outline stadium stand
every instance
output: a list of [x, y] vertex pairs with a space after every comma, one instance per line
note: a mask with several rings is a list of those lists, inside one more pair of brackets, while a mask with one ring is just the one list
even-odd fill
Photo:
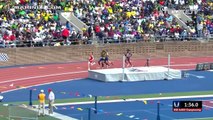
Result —
[[[56, 0], [16, 0], [12, 1], [2, 0], [0, 3], [0, 24], [1, 28], [0, 33], [0, 47], [19, 47], [56, 46], [76, 44], [90, 44], [95, 41], [99, 43], [109, 43], [132, 42], [150, 42], [148, 41], [156, 42], [173, 40], [174, 41], [196, 40], [201, 37], [204, 40], [208, 40], [213, 38], [213, 2], [210, 0], [142, 0], [144, 1], [136, 0], [103, 0], [99, 1], [95, 0], [74, 0], [70, 1]], [[41, 6], [44, 8], [29, 8], [33, 6]], [[66, 19], [63, 15], [64, 13], [70, 14]]]

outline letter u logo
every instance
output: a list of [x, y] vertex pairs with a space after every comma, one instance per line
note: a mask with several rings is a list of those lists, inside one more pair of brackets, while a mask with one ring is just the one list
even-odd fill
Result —
[[175, 107], [179, 107], [180, 105], [180, 103], [178, 102], [174, 102], [173, 105]]

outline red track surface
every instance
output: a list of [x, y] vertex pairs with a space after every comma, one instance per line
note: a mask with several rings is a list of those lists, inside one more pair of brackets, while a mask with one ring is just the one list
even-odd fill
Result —
[[[28, 66], [12, 68], [8, 68], [0, 69], [0, 91], [2, 92], [10, 90], [15, 89], [18, 87], [26, 87], [41, 84], [59, 81], [61, 81], [80, 78], [85, 78], [89, 75], [87, 71], [88, 67], [87, 62], [80, 62], [78, 63], [54, 64], [45, 65], [33, 66]], [[197, 58], [171, 58], [171, 65], [188, 64], [192, 64], [188, 66], [174, 66], [171, 68], [184, 69], [193, 69], [195, 68], [195, 64], [199, 63], [208, 62], [213, 62], [213, 57], [205, 57], [199, 58], [195, 57]], [[160, 58], [158, 59], [151, 59], [150, 64], [151, 66], [158, 65], [167, 65], [167, 58]], [[147, 60], [143, 59], [135, 59], [137, 60], [133, 60], [133, 65], [136, 66], [144, 66]], [[122, 65], [122, 61], [113, 61], [114, 63], [113, 68], [116, 67], [121, 67]], [[100, 67], [97, 65], [93, 65], [91, 69], [96, 69]]]

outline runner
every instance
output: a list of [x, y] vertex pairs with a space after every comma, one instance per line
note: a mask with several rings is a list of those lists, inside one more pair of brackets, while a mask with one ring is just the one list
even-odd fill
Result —
[[101, 65], [102, 68], [104, 68], [104, 64], [108, 66], [108, 61], [107, 63], [108, 59], [107, 52], [108, 51], [102, 50], [100, 60], [99, 58], [98, 64]]
[[95, 59], [93, 53], [92, 51], [89, 57], [89, 61], [88, 61], [91, 66], [92, 64], [92, 66], [96, 64], [95, 61]]
[[111, 65], [113, 65], [113, 62], [109, 60], [109, 54], [107, 49], [106, 52], [106, 56], [105, 61], [107, 64], [107, 68]]
[[89, 54], [88, 63], [88, 70], [90, 70], [90, 67], [96, 64], [95, 61], [95, 59], [92, 51], [90, 55]]
[[125, 54], [125, 63], [127, 67], [131, 66], [132, 68], [133, 66], [131, 62], [131, 60], [132, 54], [128, 48]]

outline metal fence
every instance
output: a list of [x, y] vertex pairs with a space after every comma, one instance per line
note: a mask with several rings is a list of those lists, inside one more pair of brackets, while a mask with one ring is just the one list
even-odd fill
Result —
[[162, 35], [155, 35], [149, 34], [151, 35], [144, 35], [144, 36], [139, 38], [135, 37], [121, 37], [117, 39], [110, 37], [104, 37], [100, 38], [96, 36], [97, 37], [86, 39], [77, 39], [69, 38], [65, 40], [62, 38], [49, 39], [45, 39], [41, 41], [37, 42], [30, 40], [23, 41], [19, 40], [6, 42], [4, 41], [0, 41], [0, 48], [23, 47], [35, 47], [54, 46], [67, 46], [71, 45], [90, 44], [101, 44], [120, 43], [126, 43], [145, 42], [157, 42], [176, 41], [183, 41], [198, 40], [202, 40], [206, 41], [213, 40], [213, 34], [209, 34], [208, 36], [201, 37], [197, 37], [197, 35], [189, 36], [180, 36]]

